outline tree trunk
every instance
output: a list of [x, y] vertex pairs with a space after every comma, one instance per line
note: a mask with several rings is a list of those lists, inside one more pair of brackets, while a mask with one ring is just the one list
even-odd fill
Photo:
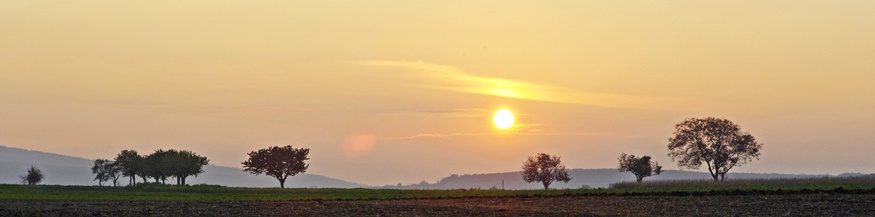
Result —
[[637, 182], [640, 183], [641, 183], [644, 177], [642, 176], [636, 176]]
[[545, 189], [546, 190], [550, 189], [549, 188], [550, 183], [548, 182], [542, 182]]
[[181, 183], [182, 185], [186, 185], [186, 180], [187, 176], [183, 176], [182, 178], [181, 176]]
[[284, 188], [284, 185], [285, 179], [282, 179], [278, 178], [279, 182], [280, 182], [281, 188]]
[[719, 181], [718, 178], [719, 172], [719, 168], [716, 168], [716, 164], [715, 162], [715, 167], [713, 169], [710, 161], [706, 161], [706, 163], [708, 167], [709, 172], [712, 177], [714, 181]]

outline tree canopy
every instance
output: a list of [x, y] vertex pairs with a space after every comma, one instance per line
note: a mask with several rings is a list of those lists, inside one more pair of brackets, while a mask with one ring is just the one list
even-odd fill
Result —
[[204, 172], [202, 168], [210, 162], [206, 157], [200, 156], [191, 151], [170, 149], [168, 150], [159, 149], [151, 154], [144, 156], [139, 155], [135, 150], [124, 150], [117, 155], [116, 159], [121, 173], [130, 178], [132, 185], [136, 180], [135, 176], [142, 176], [145, 183], [147, 177], [155, 179], [156, 182], [166, 183], [166, 179], [170, 177], [176, 178], [177, 185], [185, 185], [187, 176], [196, 176]]
[[549, 189], [550, 184], [556, 181], [568, 182], [572, 179], [568, 174], [565, 167], [561, 162], [560, 157], [556, 156], [551, 156], [548, 154], [540, 153], [535, 156], [530, 156], [527, 161], [525, 161], [522, 167], [522, 172], [523, 178], [527, 183], [536, 182], [541, 182], [545, 189]]
[[166, 183], [166, 179], [170, 176], [169, 171], [169, 164], [165, 163], [165, 159], [169, 153], [166, 150], [159, 149], [151, 154], [144, 156], [144, 162], [143, 173], [148, 177], [154, 178], [156, 182]]
[[177, 185], [185, 185], [186, 179], [189, 176], [196, 176], [204, 172], [202, 168], [203, 166], [208, 164], [210, 162], [206, 157], [200, 156], [191, 151], [185, 150], [177, 151], [172, 149], [167, 151], [167, 155], [164, 159], [164, 165], [168, 171], [166, 172], [177, 179]]
[[697, 169], [704, 163], [715, 181], [724, 180], [727, 172], [736, 166], [749, 162], [754, 159], [758, 159], [763, 145], [757, 142], [753, 136], [746, 132], [742, 132], [738, 125], [726, 119], [709, 117], [707, 118], [689, 118], [675, 126], [674, 136], [669, 139], [668, 149], [670, 157], [678, 162], [678, 166], [693, 169]]
[[166, 150], [158, 149], [153, 153], [145, 157], [144, 158], [144, 166], [143, 171], [146, 175], [164, 183], [168, 177], [175, 177], [178, 185], [185, 185], [185, 181], [188, 176], [196, 176], [201, 173], [203, 173], [202, 167], [208, 164], [209, 160], [205, 157], [200, 156], [190, 151], [184, 150], [180, 151], [172, 149]]
[[102, 186], [102, 183], [107, 181], [112, 180], [113, 186], [117, 186], [117, 182], [120, 176], [121, 176], [122, 168], [118, 163], [105, 159], [98, 159], [94, 161], [94, 166], [91, 168], [92, 172], [95, 176], [94, 180], [98, 181], [99, 185]]
[[123, 170], [121, 171], [122, 175], [129, 177], [129, 181], [130, 185], [136, 185], [136, 177], [138, 174], [142, 174], [143, 161], [143, 157], [139, 155], [137, 151], [133, 150], [122, 150], [115, 158], [115, 163], [116, 161], [121, 168]]
[[280, 187], [284, 189], [284, 184], [288, 176], [293, 176], [297, 174], [306, 172], [309, 165], [304, 162], [308, 159], [309, 149], [305, 148], [295, 148], [288, 145], [281, 147], [275, 146], [248, 153], [249, 159], [243, 162], [244, 170], [256, 175], [263, 174], [274, 177], [280, 182]]
[[636, 182], [642, 182], [643, 178], [654, 175], [659, 175], [662, 171], [662, 166], [658, 165], [658, 163], [654, 161], [651, 161], [651, 157], [646, 155], [639, 158], [634, 155], [628, 155], [623, 152], [619, 158], [619, 166], [618, 170], [621, 172], [631, 172], [636, 178]]
[[31, 165], [30, 169], [27, 170], [27, 174], [26, 175], [21, 177], [23, 183], [25, 183], [28, 185], [35, 185], [43, 181], [44, 177], [44, 176], [41, 171], [37, 168]]

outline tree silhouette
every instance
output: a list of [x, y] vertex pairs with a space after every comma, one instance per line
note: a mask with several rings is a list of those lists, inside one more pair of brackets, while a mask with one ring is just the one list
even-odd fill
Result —
[[[117, 162], [122, 171], [121, 172], [122, 175], [129, 177], [129, 181], [130, 185], [136, 185], [136, 176], [143, 173], [141, 172], [143, 165], [143, 157], [138, 154], [137, 151], [131, 150], [122, 150], [115, 158], [115, 162]], [[145, 183], [145, 177], [144, 180]]]
[[200, 156], [191, 151], [170, 149], [168, 150], [158, 149], [153, 153], [146, 156], [140, 156], [135, 150], [124, 150], [116, 156], [116, 161], [122, 174], [129, 177], [132, 184], [136, 183], [136, 176], [142, 177], [143, 182], [147, 182], [147, 178], [154, 178], [156, 183], [161, 182], [166, 184], [167, 177], [174, 177], [178, 185], [185, 185], [187, 177], [192, 176], [196, 176], [204, 172], [202, 168], [210, 162], [206, 157]]
[[288, 176], [293, 176], [297, 174], [306, 172], [309, 165], [303, 162], [310, 159], [306, 156], [310, 153], [308, 148], [295, 148], [288, 145], [281, 147], [275, 146], [248, 153], [249, 159], [243, 162], [244, 167], [244, 171], [248, 171], [253, 174], [265, 174], [276, 178], [280, 183], [281, 188], [284, 188], [284, 183]]
[[141, 168], [144, 175], [156, 179], [156, 184], [159, 180], [165, 185], [167, 178], [172, 177], [176, 178], [177, 185], [185, 185], [185, 181], [188, 176], [196, 176], [201, 173], [203, 173], [202, 167], [208, 164], [209, 161], [206, 157], [200, 156], [190, 151], [186, 150], [179, 151], [172, 149], [166, 150], [158, 149], [153, 153], [145, 157], [143, 167]]
[[544, 153], [540, 153], [535, 156], [530, 156], [527, 161], [525, 161], [522, 167], [522, 172], [523, 178], [527, 183], [536, 182], [541, 182], [545, 189], [549, 189], [550, 184], [556, 181], [569, 182], [572, 178], [568, 176], [565, 166], [561, 162], [560, 157], [556, 156], [551, 156]]
[[158, 148], [155, 152], [144, 157], [144, 164], [143, 171], [144, 175], [149, 177], [154, 178], [156, 183], [161, 182], [162, 184], [166, 184], [166, 179], [170, 176], [169, 171], [169, 164], [165, 163], [164, 159], [168, 156], [169, 152]]
[[202, 167], [208, 164], [209, 160], [205, 157], [198, 155], [193, 152], [186, 150], [179, 151], [171, 149], [167, 151], [166, 155], [163, 159], [163, 163], [168, 171], [167, 172], [170, 176], [174, 176], [177, 180], [177, 185], [185, 185], [185, 181], [188, 176], [196, 176], [201, 173], [203, 173]]
[[657, 175], [661, 174], [662, 170], [662, 166], [658, 165], [658, 163], [654, 161], [651, 161], [651, 157], [646, 155], [638, 158], [634, 155], [627, 155], [623, 152], [619, 158], [619, 166], [618, 170], [621, 172], [632, 172], [635, 176], [637, 182], [642, 182], [643, 178], [653, 175]]
[[94, 180], [98, 181], [100, 187], [101, 185], [102, 187], [102, 183], [107, 181], [110, 179], [109, 170], [109, 165], [113, 163], [112, 162], [108, 160], [104, 159], [98, 159], [94, 161], [94, 166], [91, 168], [92, 172], [95, 176]]
[[94, 161], [94, 165], [91, 169], [93, 174], [95, 174], [94, 180], [98, 181], [101, 187], [103, 182], [112, 181], [114, 187], [117, 186], [117, 180], [121, 177], [123, 168], [116, 162], [111, 161], [106, 159], [98, 159]]
[[44, 177], [44, 176], [41, 171], [32, 165], [30, 169], [27, 171], [27, 175], [21, 177], [22, 181], [22, 183], [26, 183], [28, 185], [35, 185], [43, 181]]
[[669, 154], [673, 161], [677, 160], [679, 166], [694, 169], [699, 168], [704, 162], [707, 166], [710, 174], [715, 181], [724, 180], [726, 173], [734, 167], [748, 162], [754, 159], [759, 159], [760, 151], [763, 144], [757, 142], [753, 136], [746, 132], [741, 132], [740, 127], [727, 119], [710, 117], [706, 118], [689, 118], [675, 126], [674, 137], [670, 138], [668, 146]]
[[107, 168], [109, 177], [112, 182], [113, 182], [113, 186], [116, 187], [119, 179], [122, 175], [122, 167], [116, 162], [112, 162]]

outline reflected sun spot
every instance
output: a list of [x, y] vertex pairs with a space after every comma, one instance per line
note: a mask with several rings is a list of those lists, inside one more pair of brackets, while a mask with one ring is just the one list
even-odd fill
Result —
[[343, 148], [347, 155], [351, 157], [360, 156], [368, 154], [375, 146], [376, 139], [375, 135], [365, 134], [358, 135], [352, 136], [346, 138]]

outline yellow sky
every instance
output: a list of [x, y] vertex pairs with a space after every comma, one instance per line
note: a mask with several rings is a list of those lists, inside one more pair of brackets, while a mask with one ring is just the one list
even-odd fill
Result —
[[[670, 169], [677, 167], [666, 155], [667, 140], [675, 124], [687, 117], [719, 116], [731, 119], [765, 143], [761, 160], [742, 166], [734, 171], [804, 173], [875, 172], [875, 101], [875, 3], [868, 1], [717, 2], [585, 1], [520, 2], [500, 1], [348, 1], [264, 2], [232, 1], [97, 1], [89, 2], [1, 1], [0, 14], [0, 144], [90, 158], [110, 158], [124, 148], [148, 152], [158, 148], [188, 149], [209, 157], [214, 164], [237, 167], [249, 151], [277, 144], [312, 148], [310, 172], [367, 184], [387, 184], [433, 181], [450, 174], [516, 171], [527, 156], [542, 152], [560, 155], [570, 168], [613, 168], [620, 152], [652, 156]], [[502, 107], [516, 112], [518, 125], [506, 132], [492, 127], [491, 114]]]

